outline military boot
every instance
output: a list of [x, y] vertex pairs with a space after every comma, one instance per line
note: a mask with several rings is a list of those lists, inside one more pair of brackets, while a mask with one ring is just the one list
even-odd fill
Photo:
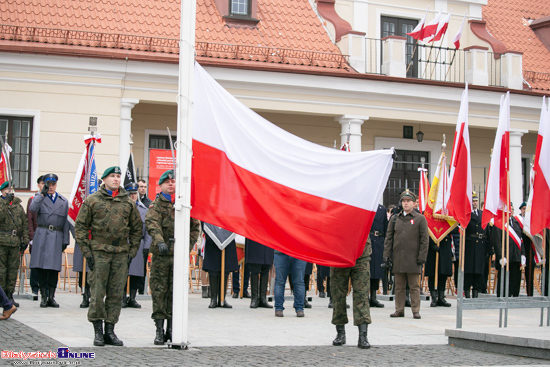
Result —
[[371, 295], [369, 303], [370, 307], [380, 308], [384, 308], [384, 304], [380, 303], [377, 299], [376, 291], [375, 290], [371, 290]]
[[[224, 300], [222, 304], [221, 299], [221, 293], [219, 294], [218, 299], [218, 306], [224, 308], [232, 308], [232, 306], [228, 303], [227, 302], [225, 295], [227, 294], [227, 290], [228, 284], [227, 280], [228, 278], [228, 273], [225, 277], [223, 293], [224, 295]], [[220, 278], [221, 280], [221, 275]]]
[[370, 345], [367, 338], [368, 326], [367, 322], [362, 324], [358, 325], [359, 333], [358, 343], [358, 347], [362, 349], [366, 349], [370, 348]]
[[430, 307], [436, 307], [438, 306], [437, 301], [438, 301], [437, 292], [435, 291], [430, 291]]
[[58, 303], [55, 300], [55, 294], [56, 288], [50, 288], [49, 290], [49, 294], [47, 304], [48, 307], [57, 308], [59, 308], [60, 307]]
[[41, 296], [41, 300], [40, 307], [42, 308], [46, 308], [48, 305], [48, 290], [45, 288], [41, 287], [40, 290]]
[[164, 335], [164, 340], [165, 342], [169, 341], [167, 340], [172, 341], [172, 319], [167, 319], [166, 325], [167, 323], [166, 330], [166, 331]]
[[466, 289], [468, 290], [464, 290], [464, 297], [466, 298], [470, 298], [470, 289]]
[[101, 320], [97, 320], [92, 322], [94, 329], [94, 343], [93, 341], [94, 346], [104, 346], [105, 344], [104, 340], [103, 327], [103, 321]]
[[478, 290], [474, 289], [472, 289], [472, 298], [478, 298]]
[[261, 273], [260, 276], [260, 289], [259, 296], [260, 300], [259, 303], [259, 307], [264, 308], [273, 308], [273, 306], [267, 302], [267, 296], [268, 274], [266, 273]]
[[119, 339], [118, 338], [114, 332], [114, 324], [105, 322], [105, 327], [104, 340], [105, 344], [117, 346], [123, 346], [123, 342]]
[[7, 294], [8, 297], [15, 307], [19, 308], [19, 303], [14, 300], [13, 295], [14, 292], [12, 291]]
[[329, 301], [328, 308], [332, 308], [331, 309], [333, 308], [332, 297], [329, 297]]
[[87, 285], [86, 284], [84, 293], [82, 294], [83, 298], [81, 305], [80, 303], [80, 308], [87, 308], [89, 307], [90, 293], [89, 285]]
[[341, 346], [345, 344], [346, 344], [346, 338], [345, 329], [345, 325], [336, 325], [337, 335], [333, 341], [332, 344], [335, 346]]
[[121, 303], [121, 308], [127, 308], [128, 306], [128, 298], [126, 294], [126, 292], [123, 296]]
[[214, 308], [218, 307], [218, 295], [220, 287], [220, 275], [217, 273], [209, 273], [210, 287], [210, 299], [211, 299], [210, 303], [208, 307], [210, 308]]
[[451, 304], [446, 301], [445, 296], [445, 290], [438, 290], [438, 298], [437, 305], [440, 306], [447, 307], [451, 307]]
[[202, 298], [209, 298], [209, 286], [202, 286]]
[[253, 274], [255, 275], [251, 275], [250, 279], [251, 285], [251, 299], [250, 308], [258, 308], [260, 302], [260, 298], [259, 291], [260, 290], [258, 274]]
[[137, 302], [135, 298], [136, 298], [137, 289], [131, 289], [130, 292], [130, 296], [127, 302], [127, 306], [131, 308], [141, 308], [141, 305]]
[[307, 297], [307, 295], [305, 295], [304, 300], [304, 308], [312, 308], [312, 305], [308, 302]]
[[164, 329], [163, 331], [164, 323], [164, 319], [155, 319], [156, 332], [154, 342], [155, 345], [164, 345], [165, 342], [164, 337]]

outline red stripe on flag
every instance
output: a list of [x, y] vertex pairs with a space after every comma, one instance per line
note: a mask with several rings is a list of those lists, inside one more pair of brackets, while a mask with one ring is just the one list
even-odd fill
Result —
[[531, 212], [532, 212], [530, 229], [532, 234], [541, 234], [544, 228], [550, 228], [550, 202], [550, 184], [545, 177], [543, 172], [539, 164], [541, 150], [543, 143], [546, 144], [550, 143], [544, 140], [543, 136], [538, 135], [534, 167], [533, 193], [532, 206]]
[[[457, 150], [456, 155], [453, 151], [453, 165], [455, 169], [452, 183], [451, 183], [449, 199], [447, 205], [449, 214], [457, 220], [462, 227], [466, 228], [470, 220], [471, 212], [471, 205], [468, 194], [467, 182], [468, 178], [468, 156], [467, 152], [468, 148], [465, 143], [464, 138], [464, 133], [465, 123], [462, 123], [458, 137], [459, 139], [456, 145]], [[455, 140], [457, 139], [456, 132], [455, 134]]]
[[230, 161], [223, 152], [193, 139], [192, 189], [191, 187], [192, 217], [222, 227], [294, 257], [321, 265], [339, 267], [349, 267], [354, 265], [357, 258], [361, 255], [368, 236], [375, 212], [366, 210], [301, 192], [264, 178], [244, 169]]

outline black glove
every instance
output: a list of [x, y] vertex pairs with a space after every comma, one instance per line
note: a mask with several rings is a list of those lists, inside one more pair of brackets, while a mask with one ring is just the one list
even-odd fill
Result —
[[69, 244], [63, 244], [62, 247], [62, 252], [64, 252], [66, 248], [67, 248]]
[[88, 268], [92, 271], [94, 270], [94, 266], [95, 262], [93, 256], [88, 256], [90, 257], [86, 257], [87, 263]]
[[49, 188], [48, 185], [44, 184], [43, 189], [42, 187], [41, 194], [44, 196], [46, 196], [48, 192]]
[[149, 253], [149, 249], [143, 249], [143, 253], [144, 261], [146, 262], [148, 258]]
[[24, 252], [26, 249], [28, 245], [29, 244], [24, 243], [20, 243], [19, 249], [20, 247], [20, 253], [24, 253]]
[[161, 242], [157, 244], [158, 248], [159, 255], [168, 255], [169, 253], [169, 249], [167, 245], [163, 242]]

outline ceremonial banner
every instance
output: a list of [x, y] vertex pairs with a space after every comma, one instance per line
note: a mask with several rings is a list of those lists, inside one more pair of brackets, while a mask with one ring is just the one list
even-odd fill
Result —
[[86, 197], [94, 193], [99, 189], [98, 185], [97, 172], [95, 162], [95, 143], [101, 143], [101, 136], [86, 136], [85, 141], [86, 147], [78, 167], [73, 185], [73, 187], [69, 201], [68, 220], [73, 226], [78, 215], [80, 209]]
[[158, 184], [160, 177], [165, 171], [170, 170], [174, 168], [174, 163], [171, 152], [170, 150], [162, 149], [150, 149], [149, 152], [148, 189], [148, 196], [152, 201], [161, 190]]
[[209, 236], [220, 250], [225, 249], [235, 238], [235, 233], [229, 231], [211, 224], [205, 222], [203, 227], [205, 234]]
[[352, 153], [321, 146], [299, 138], [272, 124], [245, 106], [225, 90], [199, 65], [195, 63], [192, 183], [191, 192], [191, 216], [239, 234], [296, 258], [326, 266], [351, 267], [363, 251], [373, 219], [391, 171], [393, 150], [387, 150]]
[[124, 187], [130, 183], [137, 183], [137, 179], [135, 171], [135, 167], [133, 155], [133, 152], [130, 152], [130, 153], [127, 165], [124, 176], [123, 185]]
[[0, 147], [0, 185], [1, 185], [6, 181], [7, 181], [9, 176], [8, 175], [9, 155], [12, 150], [10, 146], [6, 142], [4, 147]]

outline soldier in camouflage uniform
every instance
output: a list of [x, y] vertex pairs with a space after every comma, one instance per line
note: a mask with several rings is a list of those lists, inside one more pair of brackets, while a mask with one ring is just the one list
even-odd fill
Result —
[[[150, 284], [152, 293], [153, 311], [151, 316], [155, 323], [156, 329], [154, 344], [161, 345], [171, 339], [172, 323], [172, 304], [174, 237], [174, 231], [175, 213], [173, 197], [175, 192], [176, 184], [173, 170], [168, 170], [161, 175], [159, 182], [161, 191], [150, 205], [145, 219], [147, 231], [152, 238], [150, 251], [153, 255], [150, 276]], [[198, 239], [200, 228], [200, 221], [190, 217], [190, 240], [189, 244], [190, 250]], [[167, 319], [166, 333], [164, 333], [164, 319]]]
[[330, 268], [330, 283], [332, 297], [333, 311], [332, 324], [336, 325], [337, 335], [333, 341], [333, 345], [340, 346], [346, 343], [345, 326], [348, 322], [346, 302], [346, 299], [350, 277], [353, 290], [353, 305], [354, 325], [358, 326], [359, 332], [358, 347], [364, 349], [370, 348], [367, 336], [368, 326], [371, 322], [369, 301], [370, 281], [370, 264], [372, 249], [370, 238], [368, 238], [362, 254], [357, 260], [355, 266], [346, 268]]
[[[89, 196], [84, 202], [80, 210], [75, 224], [76, 240], [79, 245], [90, 269], [89, 280], [91, 291], [91, 296], [88, 319], [93, 325], [95, 334], [94, 345], [99, 346], [106, 344], [121, 346], [123, 342], [114, 334], [114, 326], [118, 321], [120, 313], [124, 287], [127, 277], [129, 263], [138, 251], [142, 234], [142, 220], [134, 202], [130, 199], [127, 192], [120, 185], [120, 167], [110, 167], [102, 174], [103, 184], [97, 192]], [[103, 334], [103, 321], [105, 321], [105, 334]]]
[[14, 196], [7, 180], [0, 187], [1, 194], [0, 205], [0, 285], [4, 290], [7, 296], [17, 308], [19, 304], [13, 301], [13, 295], [17, 278], [17, 272], [19, 268], [20, 260], [20, 253], [24, 252], [29, 241], [28, 230], [28, 221], [24, 209], [21, 204], [21, 199]]

